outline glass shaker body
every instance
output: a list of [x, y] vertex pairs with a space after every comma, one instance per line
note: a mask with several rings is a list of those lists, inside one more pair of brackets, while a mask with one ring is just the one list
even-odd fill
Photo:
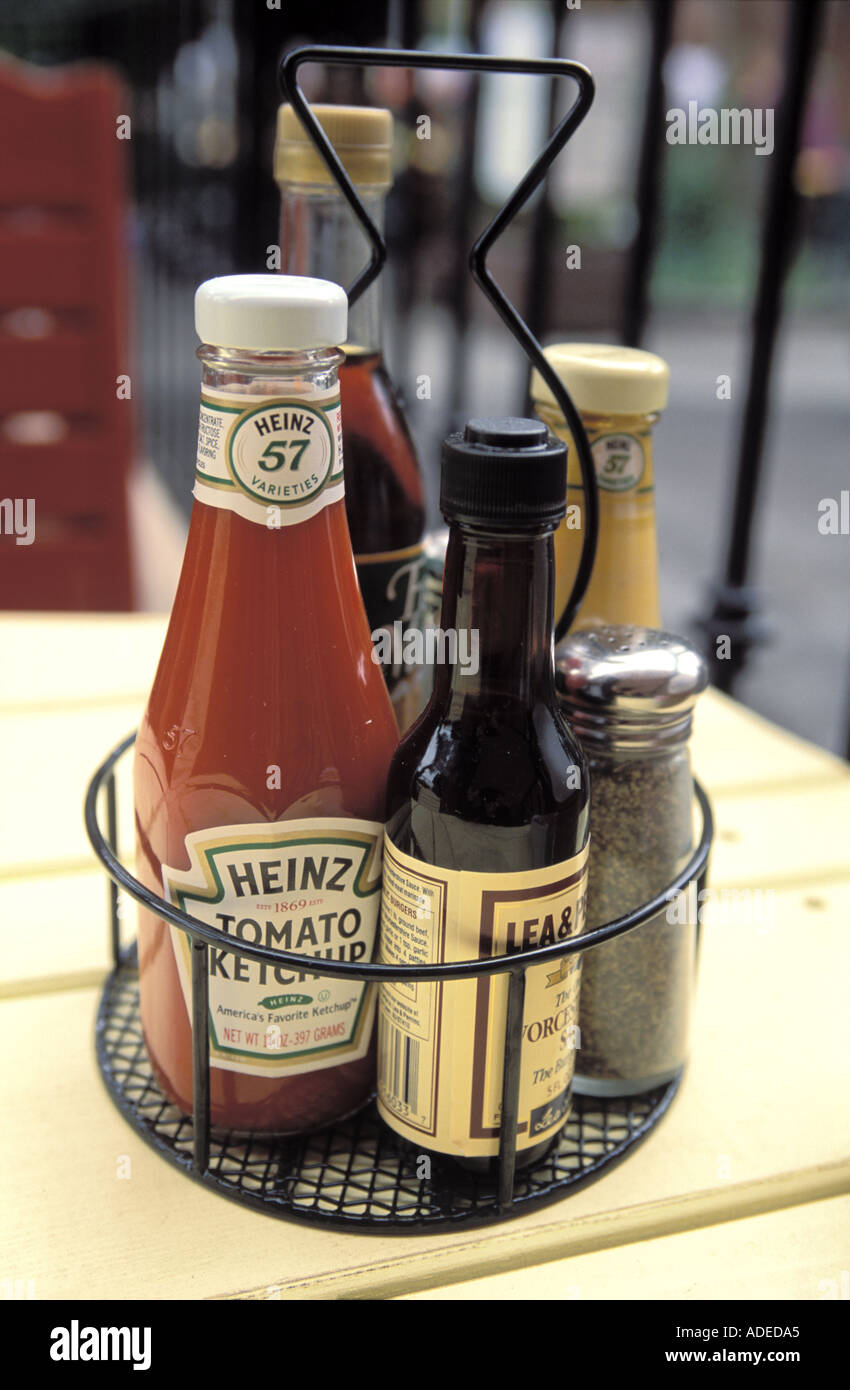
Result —
[[[645, 924], [584, 955], [579, 1021], [580, 1038], [574, 1086], [578, 1093], [603, 1096], [637, 1094], [675, 1079], [687, 1060], [695, 974], [697, 930], [685, 897], [680, 897]], [[664, 889], [692, 853], [691, 813], [692, 779], [688, 748], [683, 745], [651, 756], [606, 752], [586, 745], [591, 779], [591, 853], [588, 878], [588, 930], [624, 915]]]
[[[693, 783], [688, 745], [695, 699], [708, 679], [704, 661], [680, 636], [644, 627], [612, 626], [568, 635], [557, 653], [557, 680], [563, 711], [573, 728], [589, 764], [591, 845], [588, 875], [588, 930], [617, 919], [662, 893], [685, 865], [693, 849]], [[584, 954], [579, 1020], [580, 1040], [574, 1085], [578, 1093], [602, 1096], [638, 1094], [676, 1078], [687, 1061], [697, 945], [697, 915], [691, 891], [674, 896], [651, 920]]]

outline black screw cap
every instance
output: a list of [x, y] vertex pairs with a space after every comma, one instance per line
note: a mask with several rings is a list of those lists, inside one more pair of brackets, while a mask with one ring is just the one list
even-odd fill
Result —
[[502, 530], [558, 522], [566, 511], [566, 444], [552, 435], [543, 421], [518, 417], [470, 420], [463, 432], [450, 435], [443, 444], [440, 507], [446, 519], [491, 524]]

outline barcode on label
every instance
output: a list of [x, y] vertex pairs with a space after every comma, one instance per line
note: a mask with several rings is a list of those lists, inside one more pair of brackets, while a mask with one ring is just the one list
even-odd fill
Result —
[[383, 1022], [380, 1035], [380, 1046], [379, 1069], [382, 1090], [415, 1112], [418, 1107], [418, 1086], [420, 1041], [397, 1028]]

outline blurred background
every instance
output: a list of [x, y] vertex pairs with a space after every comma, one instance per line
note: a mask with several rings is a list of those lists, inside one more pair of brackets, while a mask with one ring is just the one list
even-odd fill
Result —
[[[365, 0], [355, 4], [263, 0], [31, 0], [0, 8], [0, 118], [8, 137], [0, 181], [0, 238], [41, 234], [32, 203], [51, 201], [63, 230], [32, 263], [34, 280], [56, 263], [55, 301], [43, 310], [18, 284], [1, 288], [0, 355], [8, 380], [0, 402], [0, 489], [4, 498], [28, 493], [19, 477], [54, 450], [65, 474], [73, 446], [93, 477], [100, 425], [107, 429], [101, 466], [117, 487], [112, 521], [96, 500], [53, 518], [56, 550], [43, 583], [31, 581], [26, 601], [0, 578], [2, 607], [167, 608], [173, 596], [191, 500], [199, 380], [191, 301], [198, 282], [212, 275], [265, 269], [278, 235], [279, 195], [271, 174], [279, 57], [286, 48], [307, 41], [578, 59], [590, 67], [598, 84], [595, 105], [546, 182], [493, 252], [493, 273], [541, 339], [629, 342], [659, 353], [671, 364], [671, 400], [654, 433], [664, 625], [708, 642], [716, 585], [724, 579], [760, 266], [773, 235], [789, 268], [766, 411], [763, 472], [752, 506], [746, 620], [756, 641], [734, 683], [734, 694], [776, 722], [847, 756], [850, 719], [850, 535], [819, 530], [819, 504], [850, 489], [850, 3], [823, 0], [799, 148], [793, 161], [794, 226], [762, 226], [774, 155], [760, 158], [751, 146], [668, 145], [664, 113], [671, 107], [777, 107], [788, 76], [792, 0]], [[390, 106], [397, 122], [397, 173], [389, 204], [385, 331], [388, 365], [407, 403], [427, 482], [431, 525], [436, 525], [440, 440], [470, 415], [525, 412], [528, 366], [465, 269], [468, 250], [573, 100], [573, 84], [562, 79], [308, 67], [301, 70], [309, 99]], [[86, 62], [110, 73], [106, 107], [129, 121], [103, 148], [72, 105], [50, 160], [37, 144], [38, 121], [24, 117], [31, 64], [55, 93], [68, 65]], [[108, 216], [120, 218], [119, 258], [98, 257], [91, 274], [73, 260], [75, 228], [100, 179], [110, 183]], [[23, 348], [43, 339], [42, 377], [66, 383], [41, 397], [8, 394]], [[128, 377], [118, 419], [85, 376], [85, 363], [97, 360], [108, 382]], [[79, 556], [112, 545], [98, 578], [75, 586]], [[94, 278], [113, 332], [97, 339]], [[52, 195], [31, 187], [37, 169], [50, 173]], [[569, 268], [568, 247], [580, 247], [581, 269]], [[430, 117], [430, 139], [417, 138], [422, 114]], [[717, 398], [719, 376], [729, 376], [727, 395]]]

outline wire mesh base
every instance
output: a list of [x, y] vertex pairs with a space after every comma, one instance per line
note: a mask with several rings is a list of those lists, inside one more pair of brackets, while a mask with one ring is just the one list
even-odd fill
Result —
[[277, 1217], [316, 1222], [364, 1232], [400, 1233], [476, 1225], [513, 1216], [562, 1197], [602, 1175], [640, 1142], [667, 1111], [680, 1081], [622, 1101], [574, 1097], [572, 1114], [556, 1145], [537, 1165], [517, 1173], [512, 1206], [500, 1209], [494, 1183], [432, 1158], [430, 1177], [421, 1177], [422, 1158], [380, 1123], [374, 1102], [350, 1119], [310, 1135], [287, 1139], [211, 1133], [209, 1171], [201, 1177], [193, 1167], [193, 1123], [166, 1099], [153, 1075], [144, 1045], [139, 1010], [138, 975], [134, 950], [108, 978], [99, 1007], [96, 1036], [98, 1061], [106, 1086], [122, 1114], [145, 1140], [180, 1169], [221, 1194]]

